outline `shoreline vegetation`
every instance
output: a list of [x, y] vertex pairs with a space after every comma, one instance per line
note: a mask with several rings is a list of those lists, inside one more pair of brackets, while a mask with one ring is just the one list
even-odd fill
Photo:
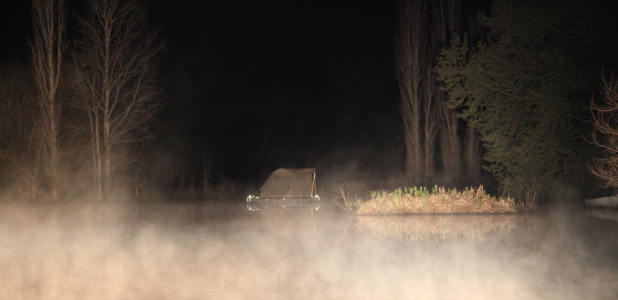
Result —
[[360, 215], [419, 214], [494, 214], [513, 213], [533, 209], [534, 205], [525, 205], [517, 203], [510, 197], [494, 197], [486, 193], [482, 185], [477, 188], [471, 187], [460, 191], [456, 189], [448, 189], [436, 186], [430, 190], [424, 187], [400, 188], [390, 192], [384, 190], [371, 192], [371, 199], [367, 201], [349, 197], [344, 188], [340, 188], [336, 202], [343, 210]]

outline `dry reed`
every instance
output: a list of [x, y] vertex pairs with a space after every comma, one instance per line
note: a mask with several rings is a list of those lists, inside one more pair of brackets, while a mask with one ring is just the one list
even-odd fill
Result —
[[400, 188], [392, 192], [380, 191], [375, 191], [371, 193], [371, 200], [359, 203], [356, 212], [358, 214], [456, 214], [469, 213], [473, 214], [480, 213], [509, 213], [516, 212], [519, 208], [511, 197], [504, 197], [496, 198], [487, 194], [482, 185], [477, 188], [467, 188], [462, 191], [447, 189], [435, 186], [431, 191], [424, 187]]

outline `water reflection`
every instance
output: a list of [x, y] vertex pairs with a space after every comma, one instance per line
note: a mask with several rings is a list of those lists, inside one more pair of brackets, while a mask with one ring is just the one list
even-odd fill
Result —
[[313, 234], [317, 231], [316, 216], [319, 213], [313, 208], [274, 208], [272, 209], [262, 209], [256, 213], [260, 215], [261, 219], [270, 231], [270, 232], [279, 237], [286, 237], [309, 236]]
[[618, 223], [618, 210], [617, 210], [613, 208], [590, 208], [586, 209], [586, 216], [591, 217], [607, 220], [617, 221]]
[[431, 240], [443, 240], [449, 238], [454, 238], [461, 236], [483, 240], [488, 233], [501, 228], [511, 229], [514, 225], [516, 220], [516, 214], [493, 214], [491, 215], [426, 215], [404, 216], [356, 216], [356, 224], [358, 228], [370, 231], [374, 236], [381, 237], [394, 237], [401, 240], [412, 240], [416, 241]]

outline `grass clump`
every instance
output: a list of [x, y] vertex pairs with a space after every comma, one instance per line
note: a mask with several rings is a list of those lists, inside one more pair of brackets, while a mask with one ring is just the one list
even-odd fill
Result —
[[518, 207], [513, 199], [509, 197], [504, 197], [496, 198], [487, 194], [482, 185], [477, 188], [467, 188], [462, 191], [456, 189], [447, 189], [436, 185], [431, 191], [425, 187], [399, 188], [392, 192], [383, 191], [371, 191], [371, 200], [357, 204], [356, 214], [441, 214], [480, 213], [509, 213], [518, 211]]

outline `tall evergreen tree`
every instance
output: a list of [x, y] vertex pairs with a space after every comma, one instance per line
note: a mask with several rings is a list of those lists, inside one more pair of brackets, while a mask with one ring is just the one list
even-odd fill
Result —
[[596, 88], [601, 77], [601, 62], [599, 58], [607, 57], [608, 51], [597, 45], [609, 31], [602, 14], [608, 12], [593, 1], [541, 1], [523, 0], [517, 1], [497, 0], [493, 5], [490, 14], [481, 15], [480, 22], [489, 29], [487, 40], [476, 47], [470, 47], [466, 37], [454, 37], [451, 47], [444, 49], [437, 68], [439, 76], [449, 94], [449, 105], [460, 110], [460, 116], [479, 131], [486, 151], [484, 159], [490, 163], [487, 169], [499, 180], [504, 191], [531, 205], [540, 197], [549, 195], [550, 190], [558, 183], [582, 185], [589, 179], [585, 166], [592, 148], [583, 138], [591, 132], [584, 103], [588, 100]]

